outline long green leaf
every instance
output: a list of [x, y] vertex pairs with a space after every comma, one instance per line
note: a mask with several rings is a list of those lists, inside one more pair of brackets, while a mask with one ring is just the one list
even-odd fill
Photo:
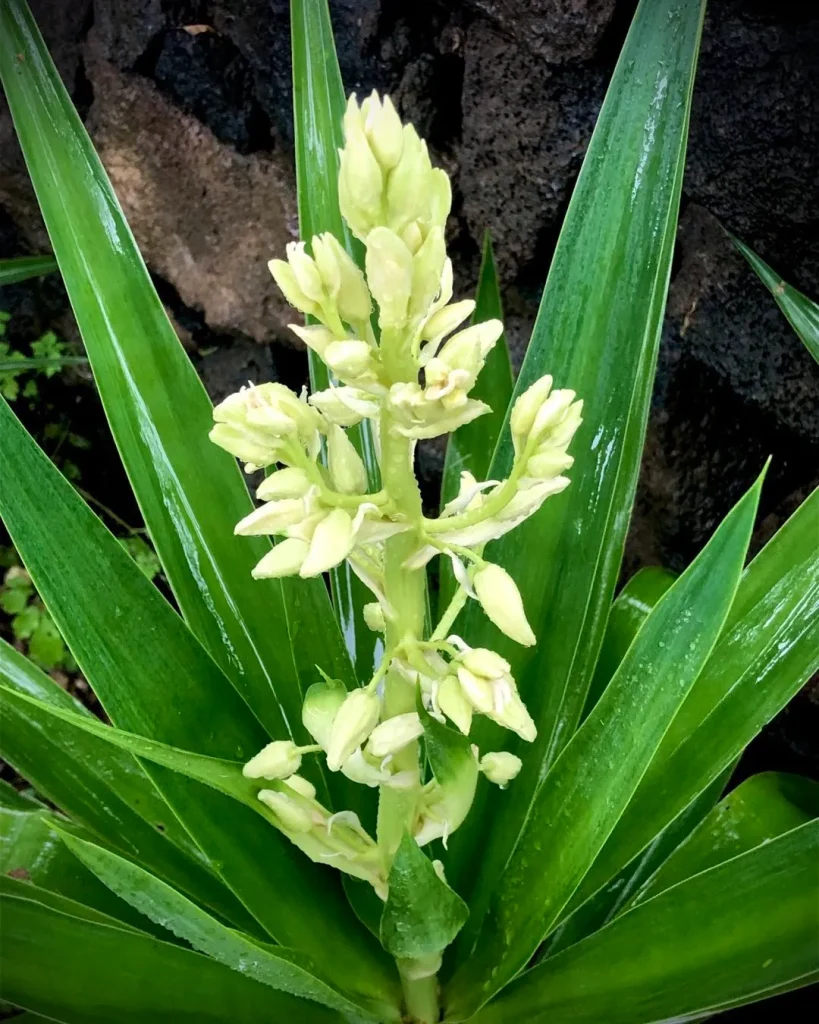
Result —
[[343, 1018], [332, 1010], [271, 989], [203, 955], [110, 924], [84, 919], [82, 906], [66, 901], [59, 910], [36, 887], [3, 879], [3, 913], [2, 976], [4, 997], [13, 1003], [67, 1024], [178, 1024], [187, 1019], [202, 1024], [269, 1024], [270, 1020], [297, 1021], [301, 1024], [340, 1023]]
[[58, 270], [57, 262], [53, 256], [40, 256], [20, 257], [9, 259], [0, 259], [0, 287], [19, 282], [35, 277], [43, 276]]
[[[232, 527], [252, 508], [249, 493], [234, 459], [208, 441], [212, 406], [163, 309], [108, 179], [46, 49], [24, 0], [0, 0], [0, 73], [32, 181], [95, 376], [108, 420], [151, 536], [185, 620], [273, 736], [292, 730], [301, 735], [301, 691], [315, 679], [314, 656], [320, 655], [324, 670], [349, 682], [352, 674], [322, 581], [253, 581], [249, 571], [270, 547], [266, 539], [235, 538]], [[297, 666], [294, 660], [296, 647], [312, 655]]]
[[[491, 351], [471, 393], [472, 398], [482, 400], [491, 407], [491, 412], [458, 429], [449, 436], [441, 488], [443, 505], [457, 494], [461, 471], [469, 471], [479, 480], [485, 479], [498, 441], [512, 394], [514, 382], [510, 357], [506, 337], [504, 333]], [[492, 319], [504, 319], [499, 285], [490, 235], [487, 231], [484, 237], [482, 259], [475, 299], [476, 306], [471, 323], [476, 324]]]
[[629, 904], [628, 909], [691, 877], [772, 840], [814, 819], [819, 818], [819, 783], [799, 776], [772, 772], [750, 777], [720, 802], [639, 891]]
[[[134, 757], [29, 702], [6, 700], [0, 720], [0, 755], [35, 785], [36, 789], [101, 840], [153, 871], [244, 930], [254, 930], [254, 920], [236, 898], [203, 863], [200, 852]], [[102, 728], [84, 708], [15, 649], [0, 640], [0, 686], [91, 721]]]
[[163, 882], [124, 859], [89, 842], [64, 833], [64, 842], [84, 866], [113, 893], [146, 916], [189, 942], [194, 949], [207, 954], [217, 961], [275, 989], [328, 1006], [348, 1015], [362, 1016], [360, 1009], [323, 981], [310, 961], [287, 949], [262, 945], [220, 923]]
[[731, 765], [755, 736], [819, 668], [819, 546], [816, 541], [819, 524], [819, 489], [808, 498], [746, 569], [720, 641], [675, 719], [630, 804], [568, 909], [574, 910], [614, 876], [719, 775]]
[[59, 817], [38, 802], [21, 798], [4, 782], [0, 791], [0, 875], [21, 879], [75, 901], [140, 930], [161, 934], [161, 930], [109, 890], [66, 849], [55, 826]]
[[[241, 762], [259, 750], [266, 738], [252, 714], [175, 612], [29, 437], [4, 402], [0, 404], [0, 457], [8, 471], [0, 491], [0, 514], [49, 611], [113, 723], [122, 729], [210, 757]], [[332, 975], [367, 994], [391, 993], [395, 982], [386, 957], [352, 915], [334, 873], [309, 862], [291, 843], [250, 809], [181, 775], [147, 764], [146, 771], [214, 869], [264, 927], [277, 940], [313, 954]], [[48, 524], [42, 525], [42, 509], [48, 509]]]
[[598, 933], [538, 967], [526, 972], [475, 1018], [475, 1024], [505, 1024], [513, 1020], [531, 1024], [625, 1024], [682, 1021], [715, 1012], [804, 985], [819, 978], [819, 948], [816, 941], [819, 919], [814, 896], [819, 882], [819, 823], [814, 821], [678, 884], [624, 915]]
[[[484, 787], [466, 825], [454, 836], [447, 871], [458, 891], [470, 894], [474, 849], [489, 850], [493, 863], [502, 864], [514, 843], [543, 776], [572, 735], [582, 714], [614, 590], [639, 468], [674, 245], [692, 88], [705, 0], [642, 0], [637, 10], [578, 179], [550, 269], [536, 325], [515, 390], [517, 396], [543, 374], [552, 373], [556, 387], [574, 389], [584, 402], [584, 421], [572, 445], [571, 486], [518, 529], [487, 548], [488, 558], [502, 563], [518, 583], [538, 644], [524, 651], [507, 641], [471, 607], [458, 631], [471, 643], [491, 647], [510, 659], [523, 696], [539, 728], [538, 740], [524, 753], [524, 768], [507, 794]], [[493, 459], [489, 477], [502, 480], [512, 464], [511, 438], [505, 428]], [[482, 725], [475, 737], [481, 749], [497, 748], [500, 734]]]
[[[342, 119], [345, 108], [345, 95], [337, 58], [327, 0], [290, 0], [296, 169], [300, 235], [308, 243], [317, 234], [331, 232], [363, 268], [363, 248], [350, 232], [340, 213], [338, 195], [339, 148], [343, 146]], [[363, 606], [372, 600], [372, 594], [345, 563], [331, 573], [334, 603], [348, 649], [360, 677], [369, 678], [376, 669], [381, 650], [380, 639], [368, 629], [363, 617]], [[366, 421], [350, 432], [350, 437], [365, 463], [371, 488], [376, 489], [380, 486], [379, 468], [370, 423]], [[325, 389], [329, 383], [328, 368], [311, 350], [308, 355], [313, 390]]]
[[747, 246], [737, 238], [733, 238], [734, 244], [751, 265], [760, 279], [770, 291], [781, 310], [814, 359], [819, 363], [819, 305], [799, 291], [785, 282], [777, 273]]
[[473, 903], [462, 946], [462, 967], [454, 974], [449, 992], [449, 1013], [455, 1021], [465, 1019], [521, 971], [556, 922], [630, 801], [672, 721], [711, 652], [734, 599], [758, 503], [761, 478], [727, 516], [699, 556], [652, 610], [595, 708], [566, 747], [540, 787], [514, 851], [488, 897]]

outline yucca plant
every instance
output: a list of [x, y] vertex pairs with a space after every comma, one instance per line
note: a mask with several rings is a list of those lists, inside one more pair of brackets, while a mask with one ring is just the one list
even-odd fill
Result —
[[[294, 328], [311, 349], [311, 395], [259, 381], [212, 408], [166, 318], [110, 186], [23, 0], [0, 0], [0, 69], [15, 125], [114, 436], [176, 602], [168, 604], [2, 405], [0, 512], [27, 570], [113, 725], [103, 725], [10, 646], [1, 645], [2, 754], [33, 786], [33, 794], [2, 789], [3, 997], [33, 1019], [79, 1022], [459, 1021], [640, 1022], [694, 1019], [816, 979], [817, 785], [791, 775], [757, 775], [721, 798], [741, 751], [815, 671], [819, 649], [819, 495], [813, 494], [746, 567], [761, 476], [678, 580], [657, 569], [639, 573], [612, 602], [637, 477], [674, 243], [690, 100], [703, 13], [699, 0], [643, 0], [637, 11], [571, 202], [524, 365], [514, 387], [502, 338], [497, 283], [487, 245], [476, 302], [455, 301], [444, 239], [450, 184], [386, 98], [344, 101], [325, 0], [292, 0], [292, 23], [298, 193], [302, 238], [270, 267], [286, 298], [309, 319]], [[441, 516], [424, 516], [412, 465], [416, 441], [450, 432]], [[234, 456], [265, 476], [256, 510]], [[426, 564], [443, 561], [437, 593], [427, 587]]]

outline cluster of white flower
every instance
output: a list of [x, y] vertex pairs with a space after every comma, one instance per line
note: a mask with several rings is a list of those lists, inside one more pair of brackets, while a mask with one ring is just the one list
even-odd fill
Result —
[[[367, 879], [384, 895], [385, 867], [398, 840], [393, 836], [381, 850], [348, 811], [333, 815], [316, 801], [313, 786], [297, 774], [304, 754], [324, 752], [328, 769], [380, 790], [382, 800], [403, 793], [406, 825], [420, 845], [445, 837], [460, 825], [472, 802], [478, 772], [503, 787], [520, 771], [522, 761], [508, 752], [474, 753], [474, 769], [457, 784], [423, 779], [419, 747], [425, 728], [413, 701], [417, 690], [428, 714], [468, 736], [474, 714], [482, 715], [531, 742], [537, 729], [520, 696], [508, 662], [488, 649], [472, 649], [450, 630], [465, 601], [474, 598], [497, 628], [522, 645], [536, 643], [516, 584], [504, 569], [483, 559], [484, 546], [535, 513], [546, 498], [566, 488], [572, 459], [566, 450], [581, 421], [581, 404], [570, 390], [553, 390], [551, 377], [540, 378], [515, 401], [510, 422], [515, 461], [506, 480], [480, 482], [463, 472], [459, 494], [435, 520], [423, 516], [413, 469], [414, 443], [452, 431], [490, 410], [469, 395], [503, 326], [496, 320], [461, 327], [474, 311], [473, 300], [453, 301], [453, 275], [443, 236], [452, 197], [447, 174], [431, 165], [427, 149], [411, 125], [402, 125], [389, 99], [372, 95], [359, 106], [352, 96], [344, 118], [345, 140], [339, 176], [339, 208], [353, 232], [365, 245], [364, 273], [334, 236], [325, 234], [287, 246], [287, 261], [271, 260], [270, 271], [289, 303], [316, 323], [290, 326], [330, 369], [333, 385], [308, 397], [275, 383], [247, 387], [216, 406], [211, 439], [246, 463], [246, 470], [273, 469], [256, 492], [263, 504], [236, 526], [237, 534], [268, 534], [281, 539], [254, 569], [254, 577], [317, 576], [346, 560], [375, 596], [364, 612], [369, 627], [385, 634], [385, 659], [373, 678], [349, 694], [341, 683], [326, 680], [311, 687], [304, 702], [303, 724], [316, 743], [301, 748], [289, 740], [272, 742], [245, 766], [245, 775], [273, 783], [258, 793], [277, 825], [310, 856]], [[401, 551], [402, 588], [438, 553], [451, 558], [459, 587], [429, 638], [418, 634], [419, 608], [407, 618], [405, 600], [391, 590], [386, 567], [391, 552]], [[381, 490], [370, 491], [366, 467], [346, 431], [365, 420], [370, 424], [381, 471]], [[385, 701], [389, 688], [402, 699]]]

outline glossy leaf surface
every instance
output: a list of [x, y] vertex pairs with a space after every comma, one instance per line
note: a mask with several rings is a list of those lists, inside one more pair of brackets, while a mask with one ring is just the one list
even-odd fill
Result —
[[24, 0], [5, 0], [0, 6], [0, 72], [23, 152], [115, 440], [167, 576], [187, 623], [273, 736], [300, 730], [301, 691], [316, 678], [312, 660], [296, 666], [293, 649], [320, 651], [324, 670], [342, 679], [350, 679], [350, 668], [322, 581], [254, 581], [249, 572], [270, 546], [264, 538], [235, 538], [232, 528], [252, 507], [246, 484], [233, 458], [210, 442], [211, 404], [164, 311], [105, 172], [61, 82]]
[[793, 328], [815, 360], [819, 363], [819, 305], [795, 288], [786, 283], [776, 272], [747, 246], [738, 239], [734, 238], [734, 244], [745, 257], [772, 295]]
[[470, 921], [463, 935], [464, 963], [451, 982], [449, 1012], [454, 1020], [465, 1019], [521, 971], [555, 923], [623, 813], [671, 723], [712, 650], [733, 601], [743, 565], [758, 502], [761, 478], [731, 511], [700, 554], [650, 613], [599, 702], [561, 754], [540, 788], [513, 853], [503, 871], [500, 881], [480, 904], [473, 902]]
[[571, 949], [522, 975], [475, 1018], [475, 1024], [505, 1024], [511, 1020], [535, 1024], [625, 1024], [679, 1021], [706, 1015], [810, 983], [819, 977], [819, 953], [816, 942], [817, 915], [815, 901], [805, 896], [819, 885], [819, 822], [812, 822], [666, 890]]
[[4, 879], [2, 900], [4, 935], [2, 954], [4, 996], [11, 1002], [67, 1024], [178, 1024], [186, 1019], [208, 1024], [266, 1024], [275, 1019], [317, 1024], [340, 1022], [343, 1018], [334, 1011], [271, 989], [205, 956], [111, 924], [84, 919], [82, 906], [67, 901], [58, 909], [33, 886]]
[[[457, 630], [471, 643], [497, 650], [510, 660], [523, 697], [540, 731], [530, 749], [515, 748], [525, 765], [508, 794], [483, 786], [466, 826], [454, 836], [447, 869], [454, 886], [467, 896], [475, 884], [472, 850], [481, 847], [488, 867], [481, 884], [491, 888], [515, 841], [543, 776], [573, 733], [581, 717], [612, 600], [639, 467], [675, 237], [691, 95], [704, 7], [702, 0], [643, 0], [636, 12], [581, 170], [550, 268], [536, 324], [515, 389], [516, 396], [544, 374], [552, 374], [556, 388], [573, 388], [584, 402], [584, 421], [572, 444], [571, 485], [522, 526], [487, 548], [487, 558], [502, 563], [518, 584], [538, 646], [524, 650], [505, 640], [475, 609], [468, 609]], [[490, 478], [505, 478], [512, 463], [511, 437], [504, 429], [491, 465]], [[496, 749], [506, 739], [481, 724], [474, 737], [481, 749]]]
[[[0, 512], [35, 585], [85, 675], [112, 721], [119, 728], [210, 757], [243, 762], [265, 745], [266, 737], [248, 708], [183, 623], [133, 561], [35, 445], [4, 403], [0, 403], [0, 455], [10, 470], [0, 491]], [[393, 976], [375, 941], [357, 923], [332, 872], [312, 864], [290, 842], [249, 808], [169, 770], [145, 763], [145, 769], [214, 869], [270, 934], [282, 943], [311, 952], [349, 985], [390, 992]], [[43, 507], [49, 510], [48, 529], [40, 528]], [[321, 935], [313, 922], [322, 920]]]

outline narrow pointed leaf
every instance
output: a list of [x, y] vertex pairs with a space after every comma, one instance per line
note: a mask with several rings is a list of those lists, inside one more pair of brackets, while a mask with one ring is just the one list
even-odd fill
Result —
[[714, 780], [732, 764], [759, 731], [819, 669], [819, 546], [815, 543], [819, 524], [819, 489], [808, 498], [746, 569], [719, 643], [667, 733], [633, 799], [568, 908], [570, 912], [595, 893], [653, 841], [654, 837]]
[[57, 262], [53, 256], [45, 255], [41, 256], [19, 257], [11, 259], [0, 259], [0, 287], [19, 282], [35, 277], [43, 276], [54, 272], [58, 269]]
[[[253, 931], [255, 923], [244, 907], [202, 862], [202, 855], [134, 757], [28, 701], [6, 699], [0, 721], [0, 755], [36, 786], [37, 790], [101, 840], [153, 871], [236, 925]], [[0, 686], [102, 726], [83, 707], [16, 650], [0, 640]]]
[[771, 772], [750, 777], [720, 802], [636, 894], [626, 909], [630, 909], [678, 883], [774, 839], [812, 820], [819, 818], [819, 782], [794, 775]]
[[[248, 702], [271, 736], [300, 731], [301, 691], [316, 678], [312, 661], [300, 665], [301, 679], [294, 660], [294, 645], [321, 652], [323, 669], [347, 681], [352, 674], [322, 581], [255, 581], [249, 571], [270, 547], [264, 538], [235, 538], [232, 528], [252, 507], [246, 484], [233, 458], [210, 442], [211, 404], [166, 315], [105, 172], [53, 64], [24, 0], [2, 0], [0, 7], [0, 74], [32, 181], [92, 367], [109, 423], [155, 546], [183, 615], [204, 646]], [[299, 602], [299, 638], [291, 637], [291, 600]]]
[[475, 1024], [501, 1024], [518, 1020], [533, 1024], [631, 1024], [651, 1024], [692, 1019], [804, 985], [819, 978], [819, 948], [816, 943], [817, 913], [813, 897], [819, 880], [819, 822], [811, 822], [668, 889], [566, 952], [523, 974], [475, 1018]]
[[523, 969], [558, 919], [631, 799], [665, 734], [713, 648], [734, 599], [758, 503], [761, 478], [727, 516], [698, 557], [658, 603], [644, 623], [599, 702], [561, 754], [539, 789], [514, 851], [485, 900], [471, 902], [471, 918], [462, 938], [462, 966], [451, 981], [449, 1011], [454, 1020], [464, 1020]]
[[783, 313], [814, 359], [819, 363], [819, 305], [799, 291], [785, 282], [777, 273], [747, 246], [735, 237], [734, 244], [751, 265], [763, 283], [770, 291]]
[[[244, 762], [264, 745], [267, 738], [248, 708], [189, 630], [127, 554], [29, 437], [4, 402], [0, 404], [0, 458], [8, 472], [0, 489], [0, 513], [41, 597], [112, 722], [119, 728], [213, 758]], [[202, 851], [210, 865], [272, 937], [313, 954], [332, 974], [365, 991], [392, 992], [393, 975], [381, 949], [355, 919], [344, 898], [338, 879], [328, 870], [311, 863], [283, 836], [248, 807], [179, 774], [145, 763], [145, 770]], [[42, 524], [43, 509], [48, 509], [48, 526]]]
[[332, 1010], [272, 989], [202, 955], [133, 931], [82, 918], [82, 906], [66, 901], [58, 910], [33, 886], [4, 880], [2, 904], [4, 936], [2, 951], [3, 996], [15, 1004], [66, 1024], [177, 1024], [184, 1020], [196, 1020], [198, 1024], [269, 1024], [270, 1020], [295, 1021], [305, 1024], [339, 1024], [344, 1018]]
[[265, 946], [221, 924], [162, 881], [113, 853], [66, 833], [62, 839], [79, 861], [118, 897], [150, 919], [187, 941], [194, 949], [243, 974], [273, 988], [347, 1013], [366, 1017], [359, 1007], [347, 1000], [320, 979], [308, 958], [300, 958], [296, 952], [282, 947]]
[[[584, 421], [569, 450], [575, 459], [567, 491], [550, 499], [526, 524], [487, 548], [487, 557], [502, 564], [517, 582], [538, 645], [524, 650], [508, 641], [471, 607], [457, 629], [471, 643], [497, 650], [510, 660], [523, 697], [539, 729], [538, 739], [525, 753], [523, 770], [508, 794], [484, 788], [465, 828], [454, 838], [447, 870], [456, 888], [467, 895], [472, 887], [471, 850], [492, 847], [493, 860], [505, 861], [542, 777], [578, 727], [612, 599], [639, 468], [675, 238], [691, 97], [704, 8], [704, 0], [643, 0], [637, 9], [579, 176], [550, 268], [537, 321], [515, 389], [516, 396], [544, 374], [552, 374], [556, 387], [574, 389], [584, 404]], [[488, 475], [495, 480], [507, 476], [512, 462], [511, 437], [504, 428]], [[481, 725], [475, 740], [482, 749], [498, 746], [497, 734]]]
[[[343, 146], [342, 120], [345, 108], [345, 95], [337, 58], [327, 0], [290, 0], [296, 167], [300, 235], [307, 243], [318, 233], [331, 232], [363, 268], [363, 248], [350, 232], [340, 213], [338, 197], [339, 148]], [[348, 650], [360, 678], [368, 679], [376, 669], [381, 645], [378, 636], [368, 629], [363, 617], [363, 606], [374, 599], [346, 562], [330, 573], [335, 607]], [[371, 489], [379, 488], [380, 475], [370, 423], [366, 421], [348, 432], [366, 467]], [[311, 350], [308, 354], [312, 389], [319, 390], [329, 386], [328, 368]]]

